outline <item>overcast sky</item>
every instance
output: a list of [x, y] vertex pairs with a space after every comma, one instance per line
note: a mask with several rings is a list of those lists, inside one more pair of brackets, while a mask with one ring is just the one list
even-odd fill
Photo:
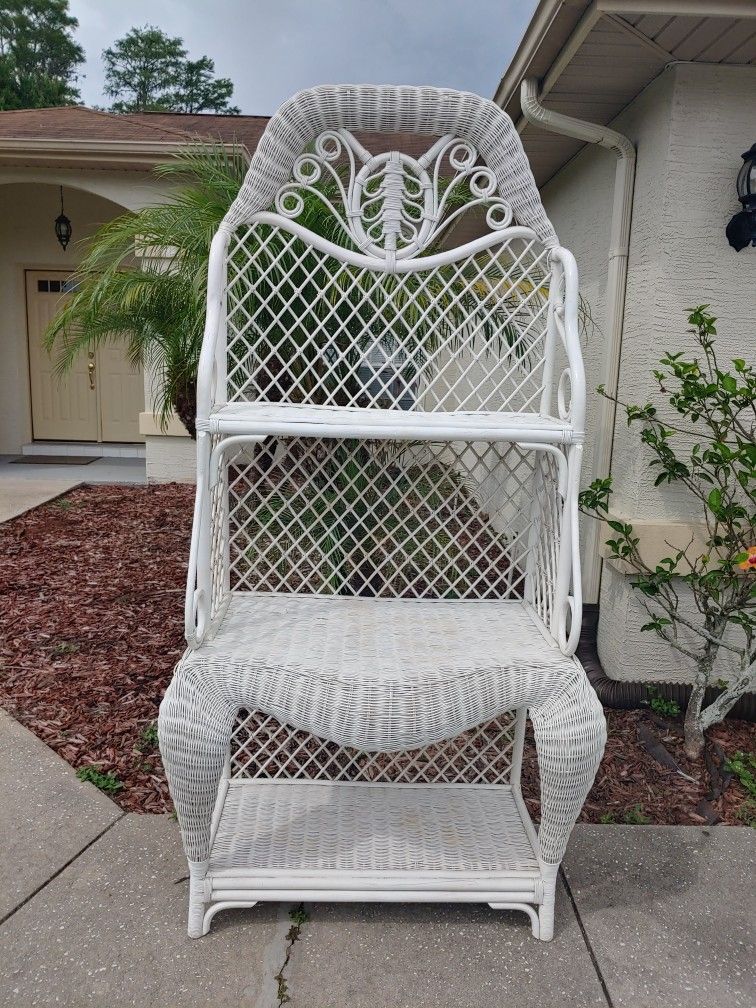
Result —
[[192, 59], [206, 54], [215, 61], [216, 75], [230, 77], [236, 86], [232, 101], [246, 114], [271, 114], [284, 99], [299, 88], [324, 83], [372, 83], [427, 84], [471, 90], [491, 97], [513, 54], [536, 5], [536, 0], [127, 0], [70, 0], [70, 11], [80, 21], [76, 35], [88, 58], [79, 87], [85, 104], [105, 106], [110, 102], [103, 96], [102, 50], [135, 26], [153, 24], [172, 36], [182, 37]]

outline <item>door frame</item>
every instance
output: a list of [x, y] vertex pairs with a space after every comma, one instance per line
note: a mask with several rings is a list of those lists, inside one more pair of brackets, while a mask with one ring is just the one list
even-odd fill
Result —
[[24, 357], [26, 365], [26, 384], [27, 402], [26, 417], [29, 435], [28, 440], [34, 442], [34, 436], [32, 385], [32, 366], [30, 348], [30, 328], [29, 305], [27, 294], [27, 273], [37, 271], [63, 272], [59, 264], [52, 265], [24, 262], [17, 265], [17, 284], [18, 296], [23, 304], [24, 330], [23, 334], [24, 350]]
[[70, 277], [75, 273], [78, 263], [72, 265], [68, 268], [62, 267], [59, 263], [51, 266], [23, 263], [21, 267], [21, 286], [24, 305], [26, 355], [28, 387], [28, 418], [31, 441], [59, 441], [63, 444], [68, 443], [102, 443], [102, 426], [99, 405], [99, 392], [95, 392], [98, 397], [95, 411], [96, 427], [96, 434], [93, 440], [84, 440], [79, 442], [77, 439], [65, 438], [36, 437], [34, 423], [33, 369], [31, 347], [29, 282], [29, 274], [37, 272], [44, 273], [52, 273], [57, 275]]
[[[73, 263], [68, 269], [58, 264], [50, 266], [24, 262], [20, 264], [20, 290], [24, 306], [25, 334], [25, 353], [27, 376], [27, 393], [28, 397], [27, 420], [31, 442], [38, 440], [42, 442], [60, 439], [60, 443], [75, 443], [66, 439], [36, 438], [34, 430], [34, 404], [32, 384], [32, 370], [30, 320], [28, 282], [28, 274], [37, 272], [64, 275], [70, 278], [75, 275], [79, 263]], [[99, 384], [96, 393], [97, 397], [96, 420], [97, 430], [95, 440], [78, 442], [83, 444], [94, 443], [101, 445], [125, 443], [137, 445], [144, 444], [145, 438], [140, 435], [136, 441], [118, 442], [103, 441], [103, 430], [102, 410], [100, 406], [101, 390]]]

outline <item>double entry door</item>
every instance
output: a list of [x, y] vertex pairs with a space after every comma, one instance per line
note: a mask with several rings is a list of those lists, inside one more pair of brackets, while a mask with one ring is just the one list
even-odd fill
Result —
[[28, 270], [26, 274], [26, 292], [33, 435], [34, 439], [49, 440], [129, 443], [143, 441], [139, 433], [139, 415], [144, 409], [144, 384], [142, 371], [133, 369], [128, 361], [124, 346], [115, 342], [90, 348], [79, 355], [70, 371], [62, 376], [55, 372], [55, 354], [49, 355], [43, 344], [44, 333], [61, 305], [70, 297], [74, 287], [68, 272]]

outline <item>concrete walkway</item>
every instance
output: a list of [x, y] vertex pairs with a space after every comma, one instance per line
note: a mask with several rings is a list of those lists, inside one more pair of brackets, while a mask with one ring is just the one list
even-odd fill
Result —
[[0, 456], [0, 522], [6, 521], [66, 492], [81, 483], [146, 483], [145, 460], [133, 458], [96, 458], [93, 462], [82, 465], [65, 465], [11, 462], [12, 456]]
[[0, 1006], [65, 1006], [69, 1008], [275, 1008], [531, 1008], [754, 1008], [753, 925], [756, 913], [751, 874], [756, 855], [756, 831], [744, 828], [577, 826], [560, 885], [555, 941], [545, 945], [531, 938], [526, 916], [477, 906], [313, 905], [297, 941], [288, 938], [291, 907], [275, 904], [218, 914], [207, 938], [191, 941], [185, 935], [186, 870], [176, 824], [166, 816], [127, 815], [90, 785], [79, 782], [71, 769], [34, 736], [4, 714], [0, 718], [0, 880], [2, 887], [0, 938]]
[[74, 477], [66, 479], [61, 477], [53, 478], [47, 477], [34, 479], [21, 477], [17, 478], [10, 474], [8, 466], [1, 466], [0, 471], [0, 522], [6, 521], [61, 495], [79, 484], [81, 479]]

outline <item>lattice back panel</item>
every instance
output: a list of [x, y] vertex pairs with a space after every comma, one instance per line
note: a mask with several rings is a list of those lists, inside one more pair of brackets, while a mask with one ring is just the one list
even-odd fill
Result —
[[257, 222], [238, 231], [231, 240], [228, 262], [227, 319], [227, 399], [431, 411], [473, 410], [539, 412], [547, 357], [548, 253], [537, 241], [515, 236], [431, 269], [422, 268], [422, 258], [417, 260], [418, 268], [404, 274], [356, 266], [324, 253], [283, 229]]
[[225, 589], [404, 598], [542, 600], [548, 610], [554, 581], [559, 537], [560, 498], [557, 471], [552, 455], [511, 444], [462, 443], [437, 444], [318, 439], [269, 439], [260, 446], [237, 448], [214, 492], [213, 555], [216, 607]]
[[361, 751], [327, 742], [308, 733], [296, 731], [265, 714], [241, 711], [232, 734], [230, 775], [234, 778], [253, 777], [273, 779], [308, 779], [317, 780], [437, 784], [442, 783], [500, 784], [509, 782], [514, 752], [517, 715], [513, 713], [504, 715], [456, 738], [421, 749], [388, 754]]

